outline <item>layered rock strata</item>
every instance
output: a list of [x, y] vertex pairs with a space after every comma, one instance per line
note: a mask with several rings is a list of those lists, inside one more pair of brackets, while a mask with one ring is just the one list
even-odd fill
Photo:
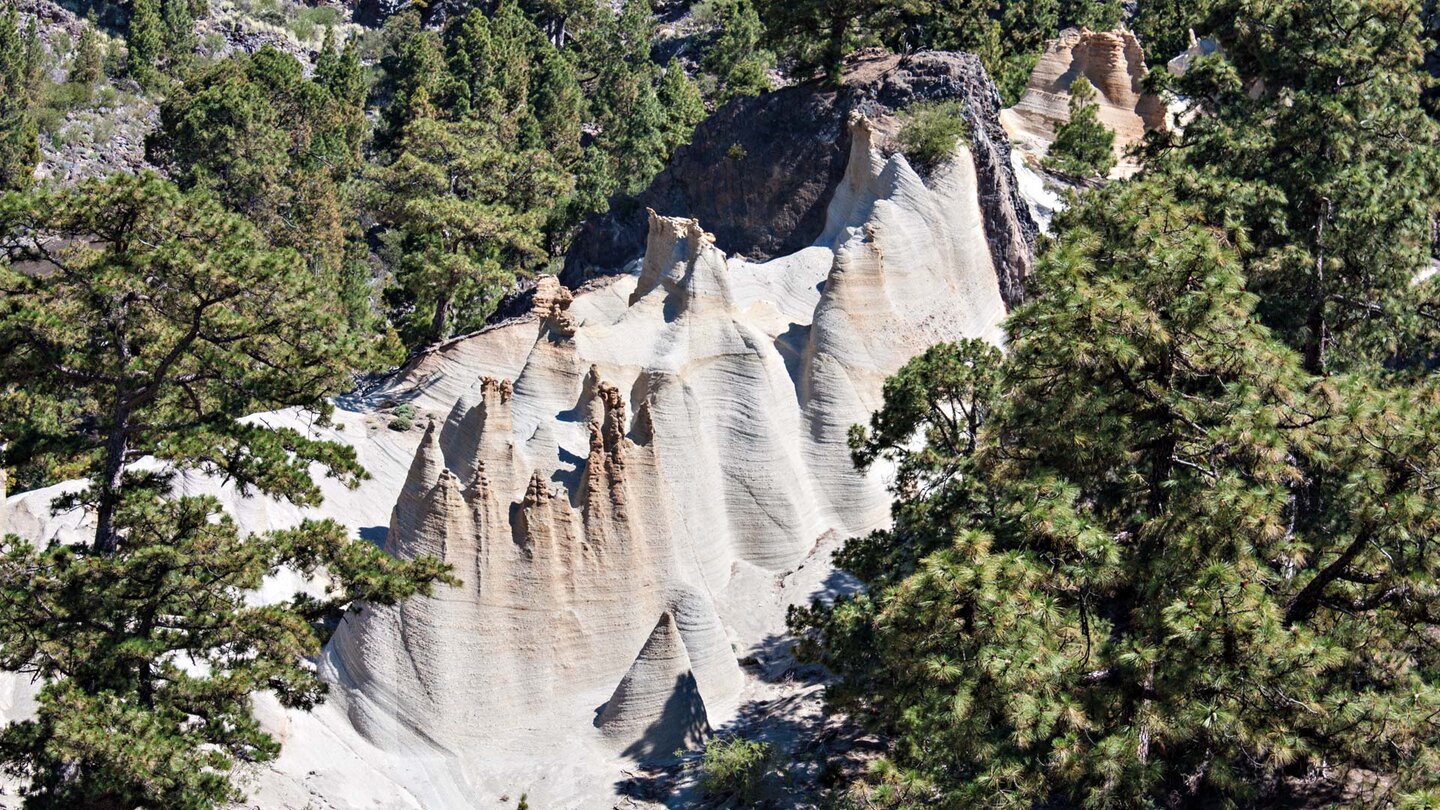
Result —
[[1142, 83], [1148, 72], [1142, 47], [1133, 33], [1123, 29], [1101, 32], [1070, 28], [1049, 43], [1035, 67], [1019, 102], [1001, 113], [1000, 120], [1017, 148], [1036, 157], [1043, 156], [1054, 141], [1056, 128], [1069, 120], [1069, 88], [1076, 79], [1084, 75], [1097, 90], [1098, 115], [1101, 122], [1116, 133], [1115, 152], [1118, 162], [1114, 175], [1133, 173], [1137, 165], [1124, 154], [1131, 145], [1143, 139], [1146, 129], [1164, 129], [1168, 110], [1160, 98], [1145, 91]]

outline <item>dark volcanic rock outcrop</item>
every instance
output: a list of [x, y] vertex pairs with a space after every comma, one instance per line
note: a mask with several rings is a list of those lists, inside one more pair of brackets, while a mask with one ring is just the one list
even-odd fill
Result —
[[594, 276], [616, 272], [644, 252], [648, 208], [663, 215], [696, 218], [714, 234], [716, 245], [725, 251], [760, 261], [793, 252], [819, 239], [826, 220], [826, 208], [844, 173], [850, 146], [846, 123], [853, 110], [881, 123], [902, 108], [921, 101], [963, 99], [969, 117], [986, 231], [1006, 302], [1012, 306], [1023, 298], [1024, 282], [1030, 268], [1037, 229], [1019, 195], [1010, 164], [1010, 146], [999, 123], [1000, 98], [976, 56], [950, 52], [922, 52], [905, 59], [891, 55], [860, 61], [850, 68], [840, 89], [813, 82], [729, 103], [699, 125], [691, 145], [678, 149], [667, 167], [638, 198], [613, 200], [611, 211], [588, 219], [567, 258], [563, 279], [571, 288]]

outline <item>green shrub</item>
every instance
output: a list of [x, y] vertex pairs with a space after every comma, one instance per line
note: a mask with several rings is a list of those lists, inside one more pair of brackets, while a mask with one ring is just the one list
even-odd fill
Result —
[[721, 7], [727, 4], [727, 0], [701, 0], [691, 7], [691, 21], [703, 30], [711, 30], [719, 25]]
[[413, 427], [416, 414], [415, 408], [410, 403], [402, 403], [392, 410], [392, 420], [389, 425], [390, 429], [402, 432], [410, 430]]
[[218, 60], [226, 47], [226, 41], [223, 35], [217, 31], [212, 31], [206, 35], [201, 42], [200, 51], [207, 59]]
[[963, 103], [958, 101], [943, 101], [916, 104], [900, 112], [901, 124], [899, 139], [902, 151], [913, 164], [923, 169], [932, 169], [952, 157], [957, 140], [963, 140], [968, 143], [970, 133]]
[[329, 6], [305, 6], [300, 8], [290, 25], [292, 31], [301, 41], [307, 41], [313, 38], [317, 31], [338, 26], [344, 22], [343, 14], [339, 9]]
[[1107, 175], [1116, 162], [1113, 151], [1115, 135], [1099, 121], [1095, 88], [1086, 78], [1080, 77], [1075, 80], [1070, 89], [1070, 120], [1056, 129], [1056, 137], [1045, 160], [1046, 167], [1059, 173], [1081, 178]]
[[736, 796], [743, 801], [751, 801], [758, 798], [765, 777], [774, 767], [776, 762], [773, 748], [770, 744], [746, 739], [736, 736], [714, 738], [706, 743], [700, 768], [701, 786], [707, 796], [714, 797]]
[[280, 0], [258, 0], [252, 7], [251, 14], [258, 20], [274, 25], [283, 25], [287, 19], [285, 4]]

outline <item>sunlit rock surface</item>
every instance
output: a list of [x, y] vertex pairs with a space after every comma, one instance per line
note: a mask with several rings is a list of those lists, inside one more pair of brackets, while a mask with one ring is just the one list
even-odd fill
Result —
[[[463, 584], [393, 607], [348, 616], [317, 665], [333, 687], [328, 701], [312, 714], [284, 712], [262, 695], [258, 710], [286, 747], [277, 763], [253, 777], [250, 805], [268, 808], [492, 808], [525, 792], [533, 807], [613, 807], [623, 772], [638, 760], [665, 758], [734, 723], [738, 708], [776, 688], [744, 670], [739, 660], [764, 650], [783, 629], [785, 607], [846, 584], [828, 562], [838, 539], [884, 525], [889, 518], [883, 471], [861, 476], [850, 465], [846, 432], [880, 405], [883, 379], [934, 342], [974, 336], [998, 341], [1005, 308], [984, 197], [997, 176], [1015, 197], [1007, 166], [984, 183], [968, 146], [924, 181], [885, 141], [895, 122], [852, 113], [847, 119], [848, 160], [814, 244], [759, 264], [725, 255], [701, 221], [651, 212], [643, 257], [624, 272], [572, 292], [550, 278], [539, 283], [526, 315], [434, 349], [375, 391], [341, 400], [334, 426], [318, 429], [293, 412], [254, 416], [352, 444], [372, 477], [354, 491], [325, 480], [323, 513], [400, 557], [435, 554], [453, 565]], [[181, 492], [217, 494], [250, 532], [290, 525], [310, 513], [267, 499], [247, 498], [196, 474], [178, 481]], [[0, 510], [0, 522], [42, 537], [83, 536], [85, 515], [49, 516], [52, 490], [12, 495]], [[413, 430], [392, 430], [385, 407], [409, 402], [419, 415]], [[26, 712], [26, 690], [1, 691], [16, 717]], [[1028, 265], [1029, 243], [1010, 243], [1003, 249]], [[270, 586], [274, 594], [296, 585], [281, 575]]]
[[1160, 98], [1143, 90], [1142, 83], [1148, 72], [1143, 51], [1134, 34], [1124, 29], [1102, 32], [1070, 28], [1049, 43], [1033, 71], [1022, 96], [1016, 105], [1001, 112], [1000, 119], [1016, 148], [1036, 160], [1045, 155], [1054, 139], [1056, 128], [1069, 120], [1070, 85], [1082, 75], [1097, 89], [1098, 118], [1116, 134], [1115, 151], [1118, 163], [1111, 176], [1123, 176], [1135, 172], [1139, 165], [1125, 155], [1126, 149], [1143, 138], [1146, 130], [1165, 128], [1167, 109]]

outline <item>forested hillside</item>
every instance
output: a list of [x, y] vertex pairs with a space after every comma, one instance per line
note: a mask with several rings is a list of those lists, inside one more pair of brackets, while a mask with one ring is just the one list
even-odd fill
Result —
[[[534, 780], [560, 806], [660, 805], [890, 808], [1431, 807], [1440, 798], [1440, 430], [1439, 129], [1434, 81], [1440, 11], [1420, 0], [407, 0], [0, 0], [0, 533], [0, 667], [7, 675], [0, 758], [16, 808], [182, 809], [243, 806], [254, 790], [289, 807], [306, 788], [318, 807], [496, 807], [486, 761], [508, 734], [521, 741], [494, 773]], [[351, 758], [324, 783], [281, 755], [334, 738]], [[536, 761], [576, 729], [534, 727], [594, 711], [580, 763]], [[590, 786], [622, 760], [645, 764], [649, 781]], [[400, 765], [352, 789], [323, 789], [387, 756]], [[299, 723], [333, 693], [343, 698], [321, 733]], [[1041, 138], [1013, 129], [1027, 115], [1050, 115]]]

